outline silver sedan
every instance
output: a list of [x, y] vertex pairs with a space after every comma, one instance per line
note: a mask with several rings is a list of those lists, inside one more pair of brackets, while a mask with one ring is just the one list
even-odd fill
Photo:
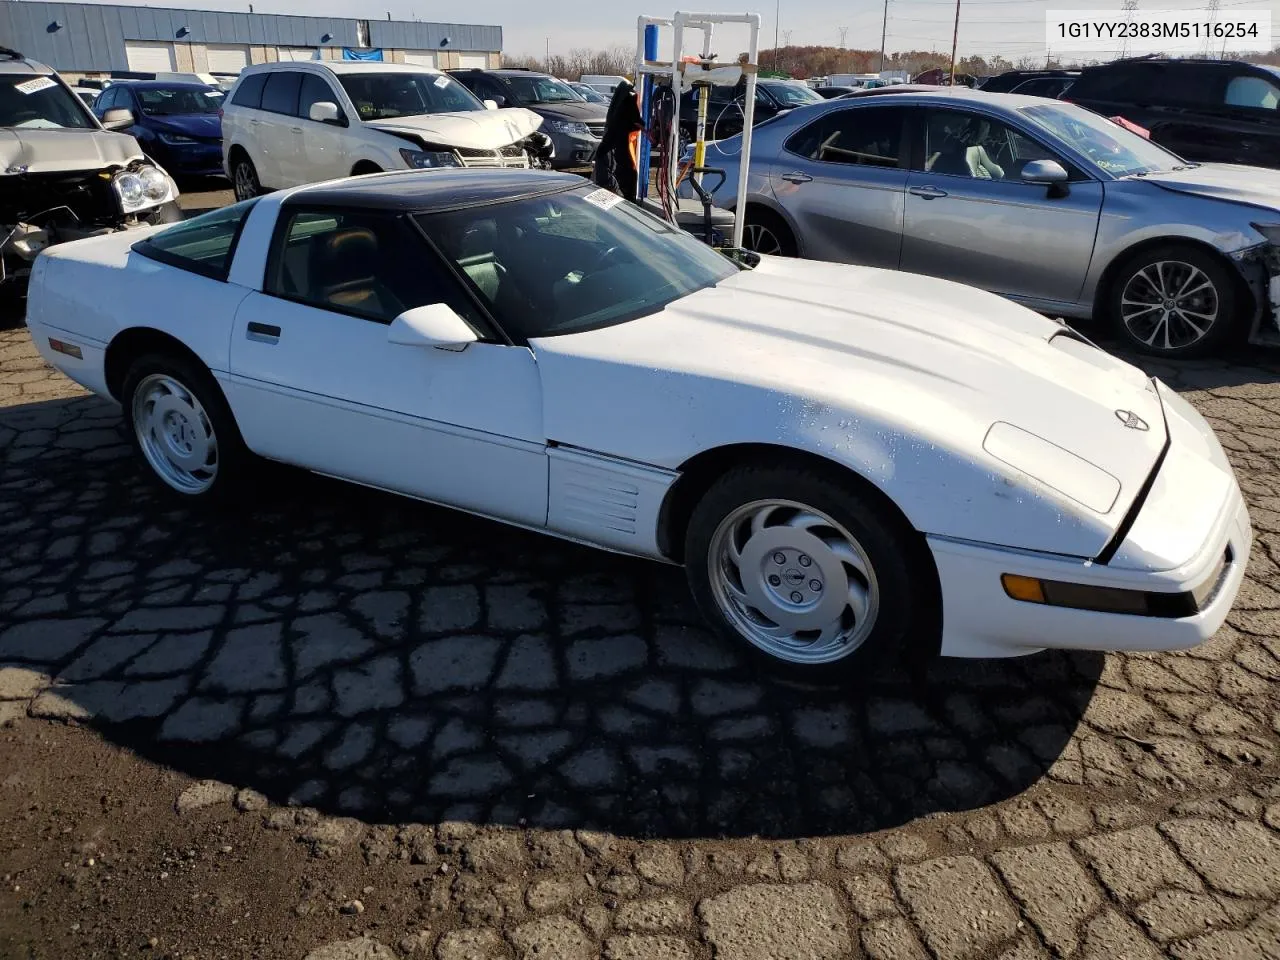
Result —
[[[1075, 320], [1097, 315], [1141, 351], [1168, 356], [1199, 356], [1235, 337], [1280, 344], [1280, 171], [1215, 164], [1192, 164], [1084, 107], [1037, 98], [956, 88], [880, 90], [798, 109], [758, 125], [754, 134], [746, 212], [746, 244], [759, 252], [885, 267], [957, 280], [993, 291], [1048, 314]], [[735, 137], [708, 146], [706, 165], [727, 170], [715, 202], [732, 208], [741, 140]]]

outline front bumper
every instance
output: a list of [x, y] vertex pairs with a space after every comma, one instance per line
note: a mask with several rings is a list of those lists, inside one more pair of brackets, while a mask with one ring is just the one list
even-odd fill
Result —
[[221, 144], [209, 144], [197, 143], [189, 145], [166, 146], [164, 150], [164, 166], [171, 175], [194, 176], [225, 176]]
[[593, 162], [601, 141], [594, 137], [545, 131], [551, 138], [555, 148], [555, 156], [552, 162], [553, 168], [558, 169], [587, 166]]
[[[961, 657], [1010, 657], [1051, 649], [1150, 651], [1187, 649], [1209, 639], [1222, 625], [1243, 582], [1253, 537], [1246, 504], [1219, 444], [1203, 420], [1185, 401], [1160, 386], [1170, 430], [1171, 448], [1133, 525], [1110, 563], [928, 537], [941, 584], [943, 608], [942, 655]], [[1150, 594], [1197, 594], [1193, 615], [1175, 617], [1104, 612], [1016, 600], [1007, 595], [1001, 581], [1004, 574]]]

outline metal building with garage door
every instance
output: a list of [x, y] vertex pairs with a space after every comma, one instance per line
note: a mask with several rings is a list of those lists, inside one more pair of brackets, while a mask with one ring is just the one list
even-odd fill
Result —
[[274, 61], [349, 58], [434, 66], [442, 69], [501, 66], [502, 28], [498, 26], [353, 19], [106, 4], [64, 3], [24, 0], [20, 2], [0, 2], [0, 37], [5, 45], [52, 66], [71, 80], [129, 74], [186, 73], [236, 74], [247, 65]]

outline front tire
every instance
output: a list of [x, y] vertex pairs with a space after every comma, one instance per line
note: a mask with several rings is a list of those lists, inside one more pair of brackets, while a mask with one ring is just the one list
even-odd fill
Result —
[[703, 615], [726, 637], [742, 645], [770, 670], [813, 682], [863, 673], [877, 660], [891, 651], [907, 652], [910, 634], [932, 602], [924, 587], [931, 580], [918, 574], [913, 543], [917, 535], [855, 484], [796, 466], [742, 466], [729, 471], [708, 490], [693, 512], [686, 536], [685, 561], [690, 588]]
[[1243, 299], [1229, 269], [1211, 254], [1191, 246], [1174, 243], [1148, 249], [1124, 263], [1110, 286], [1107, 307], [1114, 329], [1131, 347], [1148, 354], [1172, 358], [1192, 358], [1212, 353], [1241, 328]]
[[249, 466], [250, 456], [223, 394], [210, 373], [191, 358], [152, 353], [135, 360], [125, 377], [122, 395], [131, 444], [150, 470], [151, 475], [170, 491], [192, 499], [217, 500], [229, 497], [239, 486]]
[[236, 200], [241, 202], [255, 198], [263, 192], [254, 164], [247, 156], [240, 154], [233, 165], [232, 174], [232, 179]]

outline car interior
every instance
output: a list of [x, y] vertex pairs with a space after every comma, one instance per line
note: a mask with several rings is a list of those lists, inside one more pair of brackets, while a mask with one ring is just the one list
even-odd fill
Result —
[[1034, 142], [1002, 124], [993, 122], [981, 117], [951, 112], [939, 112], [931, 115], [926, 126], [924, 167], [927, 172], [991, 180], [1020, 181], [1023, 168], [1034, 160], [1053, 159], [1052, 155]]

